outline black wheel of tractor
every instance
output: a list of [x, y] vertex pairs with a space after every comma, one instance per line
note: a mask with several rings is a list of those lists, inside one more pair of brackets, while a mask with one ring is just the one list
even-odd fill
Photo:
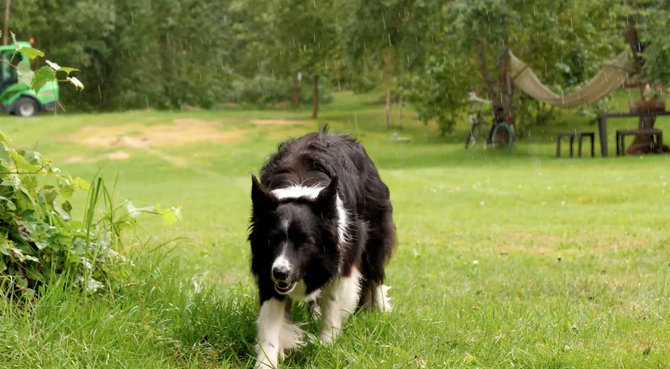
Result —
[[19, 98], [16, 102], [14, 106], [14, 114], [25, 117], [33, 116], [39, 112], [39, 106], [36, 100], [32, 98], [24, 96], [24, 97]]

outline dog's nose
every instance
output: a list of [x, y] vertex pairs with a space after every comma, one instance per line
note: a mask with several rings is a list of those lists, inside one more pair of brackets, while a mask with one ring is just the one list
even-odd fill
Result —
[[289, 276], [289, 272], [287, 269], [279, 268], [273, 268], [272, 271], [273, 278], [277, 281], [284, 281], [288, 280]]

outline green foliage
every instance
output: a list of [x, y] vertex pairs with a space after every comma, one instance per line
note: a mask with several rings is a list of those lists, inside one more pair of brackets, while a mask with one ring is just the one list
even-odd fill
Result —
[[56, 79], [56, 75], [54, 71], [51, 67], [43, 66], [36, 71], [35, 72], [34, 77], [31, 83], [31, 87], [34, 91], [38, 91], [47, 83]]
[[[107, 280], [113, 263], [121, 260], [114, 250], [122, 247], [121, 231], [134, 227], [136, 217], [143, 212], [160, 215], [168, 224], [180, 217], [180, 208], [163, 209], [159, 206], [137, 209], [129, 202], [115, 209], [109, 191], [100, 178], [96, 179], [92, 187], [79, 177], [74, 178], [62, 172], [37, 152], [12, 148], [4, 135], [0, 134], [0, 296], [19, 294], [30, 299], [40, 286], [47, 284], [64, 275], [69, 282], [87, 291], [94, 291], [104, 286], [103, 282]], [[77, 190], [90, 188], [84, 219], [80, 221], [72, 220], [70, 199]], [[95, 215], [99, 204], [104, 204], [106, 208], [100, 220]]]
[[432, 56], [432, 45], [436, 41], [434, 36], [441, 37], [439, 18], [442, 11], [442, 3], [416, 0], [367, 1], [361, 0], [348, 1], [346, 12], [341, 14], [342, 30], [346, 64], [349, 68], [348, 82], [356, 89], [366, 90], [372, 80], [377, 86], [401, 90], [407, 86], [407, 80], [422, 75], [422, 69]]
[[[230, 91], [225, 98], [227, 102], [264, 105], [291, 101], [294, 87], [288, 79], [278, 79], [270, 76], [258, 75], [250, 79], [238, 79], [233, 82]], [[300, 83], [300, 88], [299, 101], [302, 103], [311, 103], [312, 99], [312, 88], [313, 84], [310, 79], [303, 79]], [[319, 101], [323, 103], [331, 102], [332, 98], [332, 92], [330, 86], [327, 84], [320, 83], [318, 87], [319, 93]]]
[[17, 52], [26, 54], [31, 60], [35, 59], [37, 57], [42, 57], [44, 56], [44, 52], [34, 48], [25, 47], [21, 47], [21, 48], [17, 50]]
[[645, 45], [642, 54], [644, 61], [643, 68], [651, 82], [656, 83], [670, 84], [670, 1], [666, 0], [647, 0], [639, 2], [641, 7], [640, 13], [644, 21], [641, 25], [641, 41]]
[[12, 149], [5, 136], [0, 136], [0, 219], [0, 275], [3, 281], [0, 290], [4, 294], [18, 292], [31, 297], [37, 287], [48, 282], [56, 275], [68, 274], [73, 281], [90, 290], [99, 288], [106, 275], [107, 265], [112, 261], [114, 253], [108, 240], [97, 236], [92, 231], [90, 219], [86, 229], [81, 223], [71, 222], [71, 213], [72, 207], [69, 201], [75, 190], [88, 187], [85, 181], [65, 175], [49, 161], [42, 159], [39, 153], [30, 151]]
[[19, 83], [22, 83], [28, 86], [32, 86], [32, 82], [35, 75], [29, 64], [25, 61], [21, 61], [16, 67], [17, 74]]
[[[466, 103], [465, 96], [468, 91], [475, 90], [480, 95], [490, 99], [491, 89], [506, 89], [505, 81], [500, 79], [500, 68], [508, 50], [512, 51], [536, 71], [543, 82], [555, 91], [568, 93], [586, 83], [601, 67], [603, 63], [624, 47], [620, 34], [622, 27], [616, 16], [618, 12], [614, 5], [618, 2], [610, 0], [605, 6], [602, 1], [558, 2], [550, 1], [532, 2], [526, 1], [458, 0], [445, 4], [445, 11], [436, 13], [430, 18], [432, 26], [430, 35], [431, 43], [423, 51], [430, 55], [411, 79], [412, 100], [423, 119], [432, 119], [438, 122], [442, 132], [451, 131], [458, 112]], [[545, 124], [555, 119], [556, 110], [528, 98], [520, 92], [515, 94], [513, 102], [517, 128], [521, 135], [530, 127]], [[584, 116], [593, 115], [599, 104], [582, 108]], [[508, 44], [504, 45], [502, 41], [507, 32]], [[485, 80], [485, 72], [490, 80]]]
[[[13, 27], [21, 38], [35, 37], [36, 45], [49, 51], [52, 57], [65, 65], [77, 65], [87, 72], [81, 76], [81, 82], [89, 88], [76, 94], [77, 108], [124, 109], [154, 107], [166, 109], [180, 108], [184, 105], [210, 107], [221, 100], [230, 84], [228, 68], [230, 56], [235, 52], [228, 47], [232, 30], [231, 24], [220, 15], [225, 14], [229, 2], [175, 1], [122, 0], [113, 2], [97, 0], [67, 0], [56, 2], [49, 0], [26, 0], [12, 4]], [[66, 101], [74, 98], [75, 91], [63, 90], [60, 99]], [[49, 14], [59, 14], [55, 18]]]
[[[48, 66], [43, 66], [36, 71], [32, 70], [28, 62], [24, 60], [15, 66], [10, 64], [9, 66], [16, 69], [19, 83], [23, 83], [32, 89], [36, 94], [48, 82], [56, 80], [60, 82], [67, 82], [73, 85], [77, 90], [84, 90], [84, 85], [75, 77], [70, 77], [69, 74], [79, 69], [68, 67], [62, 67], [55, 63], [48, 60], [45, 61]], [[25, 47], [19, 48], [14, 37], [14, 42], [16, 53], [24, 53], [32, 60], [38, 57], [44, 57], [44, 52], [34, 48]], [[66, 73], [66, 78], [62, 80], [57, 80], [57, 74], [60, 70]]]
[[314, 75], [320, 75], [327, 73], [329, 60], [335, 59], [337, 49], [336, 44], [338, 35], [336, 25], [332, 18], [333, 3], [329, 2], [319, 2], [318, 7], [313, 0], [282, 0], [275, 3], [273, 8], [274, 30], [277, 44], [280, 48], [277, 59], [286, 67], [277, 71], [289, 76], [301, 71], [308, 78]]
[[477, 73], [468, 68], [468, 64], [460, 60], [456, 60], [454, 55], [437, 55], [428, 59], [421, 73], [413, 76], [409, 83], [408, 99], [416, 106], [419, 117], [423, 122], [433, 121], [437, 122], [442, 135], [452, 131], [459, 118], [460, 108], [466, 104], [467, 92], [475, 89], [476, 83], [473, 77]]
[[[24, 0], [12, 3], [12, 26], [22, 40], [34, 35], [37, 47], [49, 50], [54, 59], [87, 70], [80, 78], [88, 88], [77, 96], [78, 107], [105, 110], [145, 108], [178, 109], [186, 106], [215, 107], [244, 95], [260, 104], [280, 102], [297, 72], [302, 72], [304, 82], [316, 75], [333, 86], [361, 91], [391, 87], [394, 95], [409, 93], [424, 118], [438, 120], [447, 132], [453, 120], [449, 111], [462, 105], [461, 95], [469, 89], [477, 89], [482, 96], [487, 88], [482, 76], [477, 53], [478, 42], [485, 45], [485, 60], [494, 80], [500, 56], [510, 49], [536, 71], [541, 80], [555, 91], [566, 93], [578, 88], [599, 70], [603, 62], [627, 47], [621, 35], [631, 8], [622, 0], [549, 1], [461, 0], [434, 2], [419, 0], [387, 0], [383, 1], [341, 0], [259, 1], [225, 0], [216, 2], [197, 0], [176, 1], [118, 0], [113, 2], [101, 0]], [[668, 80], [668, 0], [639, 0], [643, 19], [641, 36], [647, 47], [644, 55], [649, 75], [656, 80]], [[552, 118], [552, 111], [526, 99], [516, 98], [518, 112], [533, 110], [532, 115], [520, 114], [526, 125]], [[269, 86], [266, 92], [251, 92], [240, 80]], [[63, 90], [62, 101], [72, 98], [73, 90]], [[280, 82], [281, 88], [265, 82], [270, 76]], [[506, 29], [509, 34], [508, 46], [500, 42]], [[453, 78], [436, 70], [465, 74]]]

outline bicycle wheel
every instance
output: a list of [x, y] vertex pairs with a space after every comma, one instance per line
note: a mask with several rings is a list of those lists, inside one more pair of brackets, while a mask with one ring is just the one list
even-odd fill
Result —
[[515, 137], [513, 128], [508, 122], [502, 121], [495, 124], [494, 125], [489, 136], [489, 142], [492, 146], [500, 148], [507, 148], [508, 152], [513, 149]]

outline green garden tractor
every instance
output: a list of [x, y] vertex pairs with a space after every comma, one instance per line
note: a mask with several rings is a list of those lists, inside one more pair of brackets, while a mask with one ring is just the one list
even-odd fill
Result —
[[[20, 62], [24, 61], [29, 64], [30, 60], [28, 56], [22, 53], [15, 53], [15, 44], [0, 46], [0, 59], [2, 59], [2, 63], [0, 63], [0, 111], [4, 111], [21, 116], [25, 117], [34, 115], [41, 111], [53, 111], [57, 108], [59, 99], [59, 92], [58, 85], [56, 80], [47, 83], [36, 93], [23, 83], [19, 83], [16, 71], [17, 70], [6, 63], [10, 63], [15, 66]], [[18, 41], [17, 45], [19, 49], [24, 47], [31, 48], [30, 42]]]

